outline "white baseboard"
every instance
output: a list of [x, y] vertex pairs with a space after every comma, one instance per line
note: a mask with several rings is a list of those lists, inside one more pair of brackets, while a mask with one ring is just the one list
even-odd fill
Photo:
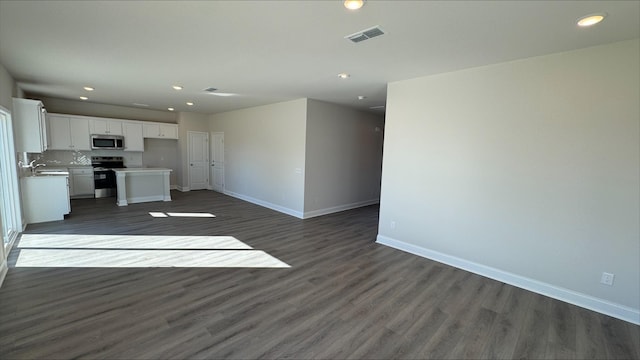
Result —
[[8, 271], [7, 261], [6, 260], [2, 260], [2, 262], [0, 265], [0, 287], [1, 287]]
[[315, 210], [304, 212], [303, 218], [305, 219], [324, 215], [339, 212], [353, 209], [380, 203], [379, 199], [372, 199], [370, 200], [353, 203], [336, 206], [322, 209]]
[[178, 186], [177, 188], [177, 185], [170, 185], [170, 190], [177, 190]]
[[190, 188], [188, 187], [184, 187], [176, 185], [176, 190], [178, 190], [182, 192], [186, 192], [190, 191]]
[[302, 219], [303, 219], [303, 213], [295, 210], [291, 209], [275, 204], [271, 203], [258, 199], [226, 190], [225, 189], [224, 194], [236, 198], [258, 205], [280, 212]]
[[127, 202], [131, 204], [138, 203], [148, 202], [159, 201], [166, 201], [165, 196], [163, 195], [153, 195], [151, 196], [132, 197], [127, 199]]
[[518, 275], [449, 255], [390, 238], [382, 235], [377, 235], [377, 243], [433, 260], [483, 276], [534, 292], [581, 307], [636, 324], [640, 326], [640, 309], [636, 309], [581, 293]]

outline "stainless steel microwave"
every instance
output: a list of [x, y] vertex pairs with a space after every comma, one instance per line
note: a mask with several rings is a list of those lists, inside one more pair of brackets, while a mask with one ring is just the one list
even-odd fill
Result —
[[91, 137], [91, 148], [94, 149], [122, 150], [124, 149], [124, 137], [117, 135], [110, 135], [93, 134]]

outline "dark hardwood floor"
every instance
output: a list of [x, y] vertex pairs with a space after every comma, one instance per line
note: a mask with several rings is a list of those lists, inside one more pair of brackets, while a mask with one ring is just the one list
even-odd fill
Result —
[[[73, 200], [73, 214], [63, 221], [30, 225], [24, 234], [106, 234], [198, 236], [230, 235], [291, 265], [287, 268], [34, 268], [14, 266], [21, 249], [14, 248], [10, 255], [10, 269], [0, 292], [0, 358], [104, 358], [108, 359], [163, 358], [325, 358], [386, 358], [591, 359], [640, 359], [640, 327], [635, 325], [419, 257], [376, 244], [378, 209], [377, 205], [316, 218], [302, 220], [210, 191], [173, 192], [174, 201], [116, 207], [114, 198]], [[151, 217], [148, 212], [211, 212], [217, 218]]]

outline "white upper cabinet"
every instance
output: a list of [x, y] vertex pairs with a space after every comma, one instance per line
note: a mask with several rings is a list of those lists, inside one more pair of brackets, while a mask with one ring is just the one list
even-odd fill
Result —
[[89, 120], [85, 118], [70, 117], [57, 114], [48, 114], [49, 142], [49, 149], [54, 150], [90, 150]]
[[125, 138], [124, 143], [125, 148], [124, 151], [144, 151], [143, 126], [141, 122], [126, 121], [122, 123], [123, 134]]
[[[50, 150], [61, 150], [86, 151], [91, 150], [91, 135], [95, 134], [116, 135], [124, 136], [124, 151], [144, 152], [144, 138], [173, 139], [178, 139], [178, 125], [176, 124], [129, 120], [125, 120], [65, 114], [50, 114], [45, 117], [47, 123], [43, 131], [45, 144], [48, 136]], [[42, 152], [46, 149], [46, 145], [39, 145], [28, 150], [16, 150], [31, 152]], [[27, 133], [35, 132], [29, 129]], [[32, 137], [28, 139], [32, 141]]]
[[13, 124], [15, 131], [15, 148], [17, 152], [41, 153], [47, 150], [46, 117], [46, 112], [41, 101], [35, 100], [17, 98], [13, 98], [13, 109], [12, 114], [13, 120]]
[[172, 124], [149, 122], [144, 122], [143, 128], [144, 138], [150, 138], [173, 139], [178, 139], [178, 127], [176, 124]]
[[97, 118], [92, 118], [90, 122], [90, 128], [91, 134], [98, 134], [119, 135], [123, 135], [122, 121], [118, 120], [105, 119]]
[[91, 146], [89, 130], [89, 120], [80, 118], [69, 118], [69, 125], [71, 138], [71, 142], [74, 147], [74, 150], [91, 150]]

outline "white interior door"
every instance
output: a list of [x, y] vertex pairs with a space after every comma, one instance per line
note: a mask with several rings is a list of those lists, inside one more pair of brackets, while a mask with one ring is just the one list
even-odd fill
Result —
[[212, 179], [211, 184], [214, 191], [220, 192], [224, 192], [224, 165], [225, 167], [224, 158], [224, 132], [211, 132], [211, 171], [210, 178]]
[[209, 185], [209, 137], [208, 133], [204, 132], [188, 131], [188, 144], [189, 152], [188, 156], [189, 162], [189, 186], [190, 190], [208, 189]]

